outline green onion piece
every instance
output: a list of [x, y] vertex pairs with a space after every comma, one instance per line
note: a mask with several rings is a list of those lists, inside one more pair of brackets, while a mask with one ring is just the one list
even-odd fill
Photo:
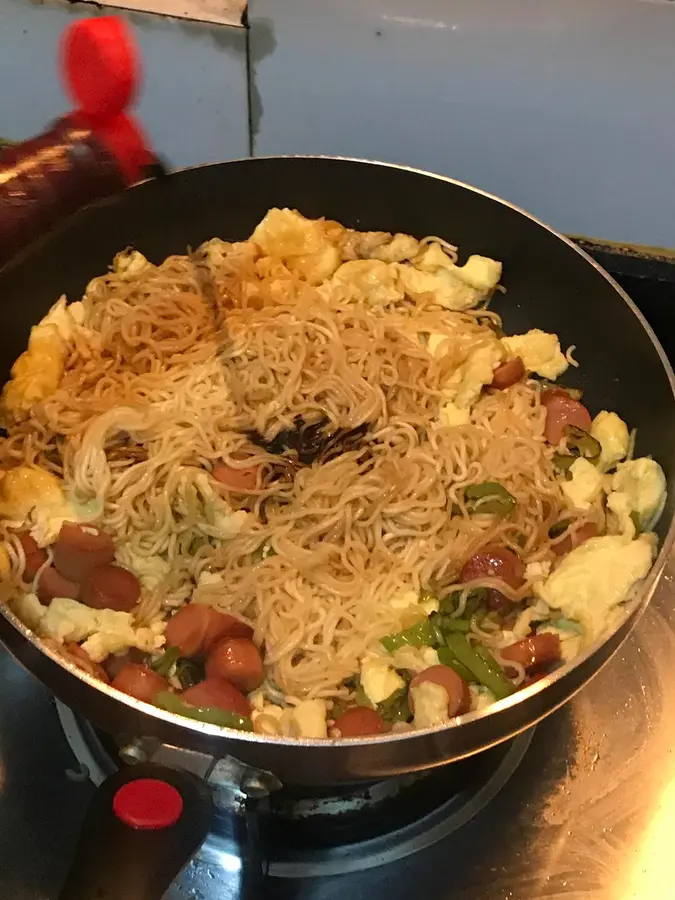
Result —
[[554, 539], [562, 535], [569, 527], [571, 523], [571, 519], [562, 519], [552, 525], [548, 532], [548, 536], [553, 539]]
[[502, 699], [515, 692], [516, 687], [505, 674], [488, 651], [483, 648], [479, 652], [471, 646], [465, 636], [457, 633], [448, 634], [447, 641], [448, 646], [458, 660], [474, 675], [477, 680], [490, 690], [498, 699]]
[[569, 470], [571, 466], [576, 460], [578, 457], [571, 454], [563, 454], [556, 451], [553, 455], [553, 465], [558, 471], [564, 474], [569, 478], [571, 478], [571, 474]]
[[161, 656], [154, 662], [149, 667], [159, 675], [165, 678], [169, 676], [171, 670], [178, 660], [180, 655], [180, 647], [172, 646], [167, 648]]
[[386, 722], [393, 723], [400, 721], [406, 722], [411, 720], [412, 716], [410, 711], [408, 699], [408, 687], [407, 685], [392, 693], [388, 698], [376, 705], [376, 711]]
[[428, 619], [424, 619], [404, 630], [381, 638], [380, 642], [387, 651], [391, 653], [403, 646], [409, 645], [415, 647], [432, 646], [436, 643], [437, 637], [433, 627]]
[[630, 514], [630, 517], [635, 527], [636, 535], [640, 534], [642, 530], [642, 524], [640, 516], [637, 511], [633, 510]]
[[564, 430], [567, 446], [571, 453], [593, 462], [600, 458], [601, 451], [601, 444], [591, 434], [575, 426], [569, 425], [565, 425]]
[[215, 707], [194, 707], [184, 703], [179, 696], [168, 691], [162, 691], [156, 695], [153, 702], [157, 706], [171, 713], [221, 727], [231, 728], [246, 731], [253, 731], [253, 724], [249, 717], [241, 716], [236, 713]]
[[457, 659], [452, 651], [447, 645], [439, 648], [437, 652], [440, 663], [451, 668], [467, 682], [475, 682], [476, 680], [473, 674], [461, 663]]
[[187, 658], [181, 658], [176, 665], [175, 675], [184, 690], [197, 684], [205, 679], [205, 673], [204, 666], [202, 662]]
[[468, 486], [464, 492], [468, 511], [472, 514], [492, 514], [504, 517], [510, 514], [516, 506], [516, 499], [499, 482], [486, 482]]

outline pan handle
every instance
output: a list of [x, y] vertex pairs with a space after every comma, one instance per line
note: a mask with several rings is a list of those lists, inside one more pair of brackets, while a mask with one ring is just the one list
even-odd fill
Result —
[[214, 810], [211, 792], [204, 782], [188, 772], [148, 763], [120, 770], [100, 785], [88, 809], [70, 870], [58, 900], [161, 900], [171, 883], [200, 847], [209, 830]]

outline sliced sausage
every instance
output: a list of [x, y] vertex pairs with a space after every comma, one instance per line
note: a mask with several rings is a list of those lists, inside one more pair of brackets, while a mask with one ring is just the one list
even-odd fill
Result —
[[82, 585], [82, 603], [96, 609], [110, 609], [118, 611], [130, 612], [136, 605], [140, 597], [141, 587], [138, 579], [132, 572], [117, 565], [110, 564], [98, 567], [91, 572]]
[[565, 392], [560, 389], [552, 389], [541, 393], [541, 403], [546, 409], [546, 421], [544, 431], [545, 438], [551, 445], [558, 445], [564, 436], [564, 429], [567, 425], [577, 427], [585, 431], [590, 432], [592, 421], [590, 414], [582, 403], [572, 398]]
[[182, 656], [191, 657], [207, 652], [220, 638], [227, 636], [250, 638], [253, 634], [253, 629], [245, 623], [228, 614], [224, 614], [205, 604], [191, 603], [181, 608], [168, 622], [165, 634], [166, 645], [178, 647]]
[[152, 703], [157, 693], [169, 689], [166, 680], [146, 666], [141, 664], [129, 663], [120, 669], [112, 682], [113, 687], [139, 700]]
[[493, 389], [503, 390], [511, 386], [521, 380], [525, 374], [525, 367], [521, 357], [514, 357], [501, 365], [493, 372], [493, 379], [490, 385]]
[[432, 682], [443, 687], [448, 695], [448, 716], [451, 717], [460, 715], [469, 710], [471, 699], [468, 684], [452, 668], [439, 664], [430, 667], [416, 675], [411, 681], [408, 696], [408, 700], [411, 711], [414, 716], [414, 699], [412, 689], [424, 682]]
[[213, 467], [212, 474], [215, 479], [229, 490], [238, 493], [248, 493], [256, 489], [258, 481], [258, 474], [260, 470], [260, 466], [254, 466], [243, 468], [234, 467], [222, 462], [216, 462]]
[[71, 581], [82, 582], [94, 568], [111, 563], [114, 558], [114, 545], [111, 535], [93, 526], [65, 522], [62, 526], [57, 540], [53, 547], [54, 564], [60, 573]]
[[561, 658], [561, 648], [559, 635], [548, 633], [543, 633], [530, 636], [498, 651], [504, 661], [510, 660], [521, 665], [528, 671], [553, 663], [558, 662]]
[[562, 540], [552, 545], [552, 549], [555, 554], [559, 556], [565, 555], [575, 548], [579, 546], [589, 539], [596, 536], [598, 532], [598, 528], [596, 524], [592, 522], [588, 522], [575, 529], [568, 528], [567, 532]]
[[37, 543], [29, 532], [20, 532], [17, 536], [22, 546], [25, 558], [25, 563], [23, 576], [23, 580], [30, 583], [34, 578], [40, 568], [47, 560], [47, 554], [45, 550], [39, 547]]
[[516, 590], [524, 583], [525, 566], [516, 553], [508, 548], [491, 544], [485, 546], [481, 551], [470, 558], [461, 570], [460, 581], [466, 583], [476, 579], [488, 577], [497, 577]]
[[244, 716], [251, 717], [251, 707], [249, 701], [237, 688], [225, 681], [213, 678], [207, 678], [206, 680], [189, 688], [180, 695], [183, 701], [193, 706], [204, 707], [215, 707]]
[[264, 678], [264, 666], [260, 652], [254, 643], [247, 638], [227, 637], [218, 641], [210, 650], [206, 662], [205, 671], [208, 678], [220, 678], [226, 680], [246, 694], [260, 686]]
[[42, 605], [48, 606], [55, 597], [62, 597], [74, 599], [79, 599], [81, 589], [79, 585], [70, 581], [60, 574], [53, 566], [49, 566], [40, 573], [37, 588], [37, 595]]
[[93, 661], [82, 647], [74, 642], [68, 642], [64, 644], [64, 654], [73, 662], [89, 674], [98, 678], [105, 683], [108, 684], [110, 680], [106, 672], [100, 664]]
[[357, 706], [349, 709], [336, 719], [331, 732], [332, 737], [340, 738], [357, 737], [384, 733], [387, 729], [386, 723], [376, 711], [368, 707]]
[[224, 637], [234, 637], [251, 639], [253, 635], [254, 631], [252, 627], [246, 623], [229, 614], [220, 612], [212, 607], [208, 607], [209, 611], [209, 620], [204, 638], [203, 647], [203, 652], [208, 652], [215, 643]]

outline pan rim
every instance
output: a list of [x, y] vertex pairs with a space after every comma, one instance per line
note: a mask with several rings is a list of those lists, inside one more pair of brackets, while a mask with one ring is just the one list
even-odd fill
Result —
[[[378, 746], [444, 733], [504, 712], [541, 693], [586, 662], [623, 629], [624, 633], [609, 655], [590, 677], [584, 680], [573, 692], [519, 729], [512, 729], [480, 750], [510, 738], [525, 728], [530, 727], [568, 702], [609, 660], [628, 636], [649, 604], [675, 543], [675, 518], [674, 514], [652, 567], [637, 592], [636, 597], [626, 608], [626, 614], [612, 631], [592, 642], [582, 653], [547, 677], [481, 710], [470, 712], [441, 725], [407, 732], [370, 737], [331, 739], [317, 739], [268, 736], [210, 725], [176, 715], [134, 698], [98, 680], [67, 660], [45, 643], [5, 605], [0, 606], [0, 612], [25, 639], [59, 666], [90, 687], [125, 705], [139, 714], [161, 720], [171, 725], [206, 737], [268, 746], [316, 748], [331, 753], [345, 747]], [[530, 220], [573, 250], [603, 278], [630, 309], [651, 341], [667, 377], [672, 395], [675, 401], [675, 372], [655, 332], [633, 300], [606, 270], [572, 240], [520, 206], [473, 185], [447, 176], [403, 164], [355, 157], [305, 154], [284, 154], [238, 158], [206, 163], [175, 170], [167, 177], [180, 177], [199, 170], [237, 164], [255, 165], [262, 162], [293, 160], [343, 162], [402, 171], [454, 185], [506, 207]], [[129, 191], [143, 190], [156, 182], [147, 180], [130, 187]], [[12, 261], [6, 269], [0, 267], [0, 275], [14, 267]], [[94, 206], [104, 206], [109, 198]], [[34, 250], [32, 246], [25, 251], [28, 255]], [[23, 252], [15, 262], [20, 262], [24, 256]]]

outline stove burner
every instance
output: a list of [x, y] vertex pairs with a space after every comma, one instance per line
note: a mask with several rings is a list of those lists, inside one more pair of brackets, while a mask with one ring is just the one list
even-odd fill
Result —
[[[277, 877], [296, 878], [327, 876], [368, 869], [406, 857], [440, 841], [469, 821], [491, 801], [513, 773], [526, 752], [532, 737], [532, 731], [480, 754], [450, 765], [373, 784], [348, 786], [323, 792], [316, 790], [283, 790], [270, 796], [269, 813], [264, 822], [270, 853], [270, 874]], [[57, 701], [57, 710], [66, 738], [81, 767], [81, 772], [72, 773], [75, 778], [88, 776], [97, 786], [118, 768], [114, 742]], [[184, 874], [193, 886], [201, 871], [212, 880], [214, 868], [231, 873], [240, 870], [242, 852], [240, 831], [226, 810], [217, 810], [211, 834]]]

